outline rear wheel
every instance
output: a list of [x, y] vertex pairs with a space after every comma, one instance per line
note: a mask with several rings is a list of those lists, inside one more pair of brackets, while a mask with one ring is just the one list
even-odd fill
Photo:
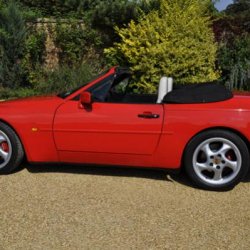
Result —
[[24, 157], [24, 151], [21, 143], [20, 140], [16, 134], [13, 130], [13, 129], [4, 123], [0, 122], [0, 174], [6, 174], [10, 173], [18, 167], [22, 161]]
[[184, 162], [186, 171], [189, 177], [200, 187], [211, 190], [221, 190], [230, 189], [240, 182], [247, 173], [249, 165], [249, 154], [248, 149], [244, 141], [237, 135], [231, 132], [222, 130], [211, 130], [199, 134], [191, 140], [187, 146], [184, 157]]

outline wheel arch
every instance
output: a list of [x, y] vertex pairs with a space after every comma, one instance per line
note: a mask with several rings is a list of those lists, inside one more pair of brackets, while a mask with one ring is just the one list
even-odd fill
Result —
[[27, 156], [26, 153], [26, 149], [21, 137], [20, 136], [16, 129], [8, 122], [5, 120], [1, 118], [0, 117], [0, 122], [1, 122], [5, 124], [11, 128], [16, 134], [20, 141], [22, 145], [24, 153], [24, 157], [26, 160]]
[[190, 138], [188, 142], [186, 144], [182, 153], [181, 164], [181, 168], [183, 168], [184, 164], [184, 156], [187, 148], [192, 139], [196, 137], [198, 135], [205, 132], [215, 130], [222, 130], [226, 131], [231, 132], [237, 135], [243, 140], [246, 145], [247, 146], [249, 155], [250, 155], [250, 143], [246, 136], [242, 133], [236, 129], [228, 127], [220, 126], [215, 126], [217, 127], [212, 127], [204, 129], [198, 132]]

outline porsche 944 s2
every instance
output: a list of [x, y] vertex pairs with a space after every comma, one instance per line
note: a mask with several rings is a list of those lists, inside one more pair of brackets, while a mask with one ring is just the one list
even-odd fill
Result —
[[158, 94], [136, 94], [131, 79], [131, 72], [127, 69], [115, 67], [77, 89], [51, 97], [38, 97], [0, 102], [0, 173], [10, 173], [20, 165], [24, 157], [31, 163], [80, 163], [106, 165], [116, 165], [177, 170], [183, 168], [194, 183], [200, 187], [213, 190], [221, 190], [231, 188], [242, 180], [247, 173], [249, 166], [250, 116], [250, 97], [235, 95], [222, 86], [214, 84], [200, 84], [181, 87], [173, 85], [172, 80], [166, 77], [160, 79]]

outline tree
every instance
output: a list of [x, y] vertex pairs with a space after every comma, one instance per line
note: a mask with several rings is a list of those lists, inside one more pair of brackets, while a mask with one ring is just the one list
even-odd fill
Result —
[[174, 77], [176, 83], [193, 83], [211, 81], [218, 78], [218, 73], [215, 69], [215, 63], [217, 46], [214, 40], [213, 32], [210, 27], [211, 23], [210, 18], [207, 14], [210, 1], [186, 0], [161, 0], [160, 5], [160, 10], [154, 10], [147, 15], [143, 15], [137, 24], [132, 20], [126, 28], [116, 29], [122, 41], [116, 44], [111, 48], [104, 50], [112, 64], [122, 63], [127, 64], [139, 75], [138, 82], [139, 87], [149, 92], [154, 92], [162, 75]]
[[52, 16], [62, 18], [71, 18], [84, 20], [85, 24], [91, 28], [97, 30], [103, 42], [103, 46], [110, 46], [114, 40], [117, 40], [117, 36], [114, 31], [114, 26], [123, 27], [121, 26], [128, 24], [132, 20], [137, 20], [141, 12], [147, 13], [151, 10], [159, 7], [159, 0], [30, 0], [19, 0], [23, 7], [34, 10], [39, 15], [43, 17], [50, 17]]
[[14, 87], [19, 86], [22, 82], [24, 77], [21, 64], [21, 60], [24, 54], [24, 47], [26, 32], [25, 22], [22, 16], [21, 12], [15, 3], [11, 1], [8, 5], [0, 10], [0, 84], [4, 87]]
[[221, 70], [222, 74], [221, 80], [226, 83], [233, 89], [239, 89], [250, 90], [250, 79], [249, 75], [250, 69], [250, 58], [249, 60], [250, 51], [250, 0], [235, 0], [233, 4], [229, 5], [220, 19], [217, 20], [214, 24], [214, 28], [217, 40], [219, 43], [218, 60], [218, 64]]
[[24, 6], [35, 9], [42, 13], [43, 16], [48, 17], [48, 16], [65, 17], [74, 16], [72, 17], [82, 18], [85, 16], [87, 16], [94, 21], [99, 19], [102, 21], [97, 24], [103, 25], [103, 23], [110, 24], [114, 22], [118, 24], [122, 22], [128, 20], [130, 21], [132, 16], [137, 15], [139, 8], [145, 11], [153, 8], [157, 8], [159, 0], [18, 0]]
[[222, 81], [228, 85], [231, 89], [250, 90], [250, 79], [249, 75], [250, 69], [250, 57], [249, 59], [250, 51], [250, 36], [246, 34], [237, 37], [232, 41], [225, 40], [220, 43], [220, 48], [218, 54], [218, 63], [222, 72]]
[[227, 14], [231, 15], [235, 15], [248, 16], [248, 17], [250, 16], [249, 12], [250, 6], [250, 0], [234, 0], [233, 4], [228, 5], [228, 6], [225, 11]]
[[19, 0], [20, 3], [24, 6], [32, 9], [38, 13], [41, 13], [41, 15], [46, 17], [51, 16], [64, 15], [62, 14], [68, 13], [73, 10], [76, 9], [79, 3], [79, 0], [32, 0]]

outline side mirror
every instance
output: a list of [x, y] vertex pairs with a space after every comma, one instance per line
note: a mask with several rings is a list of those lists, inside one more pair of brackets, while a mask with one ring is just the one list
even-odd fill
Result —
[[80, 104], [84, 107], [90, 107], [93, 101], [92, 100], [92, 96], [90, 92], [85, 91], [81, 93], [80, 96]]

